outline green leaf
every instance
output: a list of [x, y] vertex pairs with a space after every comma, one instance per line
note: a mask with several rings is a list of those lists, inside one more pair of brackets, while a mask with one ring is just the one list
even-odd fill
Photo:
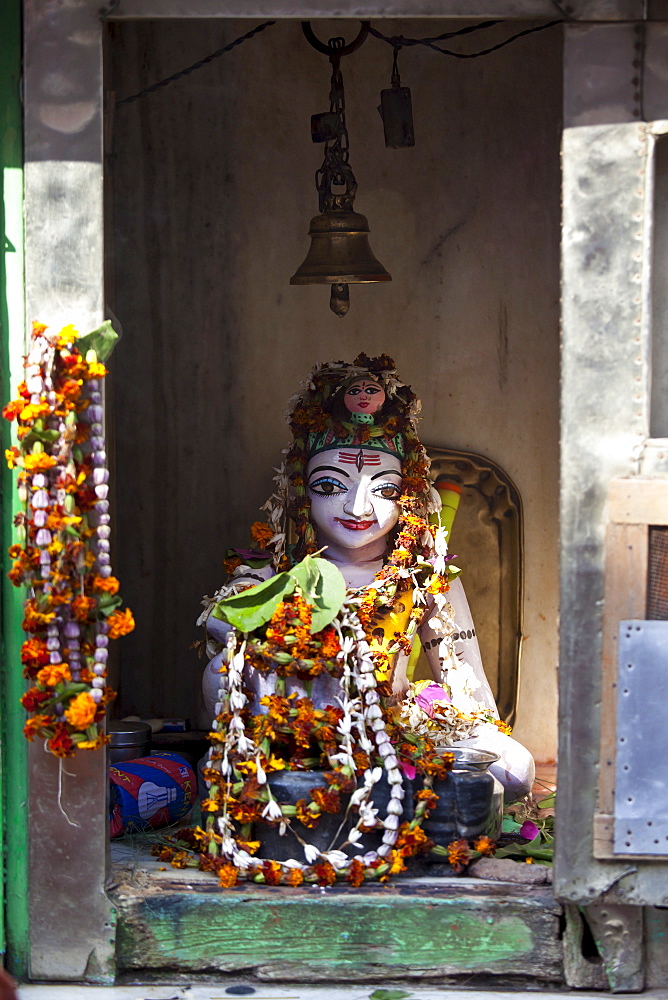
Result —
[[227, 622], [242, 632], [250, 632], [269, 621], [279, 604], [286, 596], [294, 591], [296, 579], [285, 571], [236, 595], [222, 600], [216, 604], [211, 613], [214, 617]]
[[341, 573], [334, 564], [325, 559], [314, 558], [313, 562], [317, 563], [319, 575], [314, 601], [314, 609], [311, 627], [311, 633], [319, 632], [333, 621], [343, 605], [346, 595], [346, 583]]
[[511, 816], [504, 815], [502, 821], [502, 833], [511, 833], [509, 834], [519, 833], [522, 824], [517, 823]]
[[52, 444], [60, 437], [60, 432], [56, 430], [41, 430], [34, 426], [27, 436], [22, 440], [21, 445], [25, 452], [27, 453], [34, 443], [38, 441], [46, 445]]
[[296, 581], [300, 587], [303, 597], [309, 604], [313, 604], [315, 598], [316, 590], [320, 577], [319, 563], [325, 561], [316, 559], [310, 556], [306, 556], [302, 561], [287, 571]]
[[106, 594], [99, 600], [99, 610], [105, 617], [109, 617], [114, 611], [123, 604], [123, 598], [119, 595], [110, 595]]
[[403, 1000], [414, 995], [412, 992], [401, 989], [391, 989], [379, 988], [369, 995], [369, 1000]]
[[84, 358], [89, 350], [95, 350], [99, 361], [105, 362], [112, 352], [119, 338], [119, 336], [113, 328], [111, 321], [107, 320], [103, 324], [86, 335], [77, 339], [74, 345]]

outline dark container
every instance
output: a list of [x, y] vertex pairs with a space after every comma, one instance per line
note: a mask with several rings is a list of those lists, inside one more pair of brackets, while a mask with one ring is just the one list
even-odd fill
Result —
[[[328, 786], [323, 771], [289, 771], [273, 772], [268, 779], [273, 796], [278, 803], [295, 805], [299, 799], [310, 801], [310, 789]], [[312, 845], [322, 852], [340, 844], [346, 837], [352, 825], [349, 816], [343, 823], [343, 813], [350, 797], [341, 795], [343, 810], [338, 814], [322, 813], [317, 825], [310, 830], [293, 817], [291, 825], [305, 842]], [[302, 845], [288, 829], [283, 837], [279, 835], [279, 824], [255, 823], [253, 837], [261, 842], [259, 856], [278, 861], [284, 861], [292, 858], [303, 861], [304, 853]], [[332, 843], [335, 837], [338, 843]]]
[[109, 762], [113, 764], [133, 760], [147, 756], [150, 752], [152, 732], [150, 726], [146, 723], [135, 721], [118, 721], [109, 723], [107, 731], [110, 737], [109, 754]]
[[[484, 834], [493, 838], [498, 835], [502, 800], [497, 788], [497, 782], [487, 768], [499, 758], [496, 754], [467, 747], [460, 748], [454, 747], [447, 751], [455, 754], [455, 766], [443, 780], [435, 780], [433, 787], [438, 796], [438, 803], [422, 826], [424, 831], [437, 845], [445, 846], [459, 839], [475, 840]], [[433, 855], [425, 859], [437, 863], [443, 860]]]
[[[438, 803], [422, 826], [426, 834], [439, 845], [445, 846], [458, 839], [473, 840], [485, 834], [493, 838], [498, 834], [502, 801], [499, 784], [487, 769], [498, 757], [494, 754], [474, 748], [452, 748], [456, 764], [444, 780], [434, 780], [434, 790], [439, 796]], [[358, 819], [358, 813], [354, 809], [343, 822], [343, 813], [349, 797], [341, 796], [343, 810], [337, 815], [322, 813], [317, 826], [310, 830], [293, 818], [291, 825], [304, 841], [322, 852], [332, 848], [339, 848]], [[282, 771], [270, 774], [269, 784], [277, 803], [295, 805], [300, 798], [309, 801], [311, 788], [327, 786], [323, 771]], [[292, 859], [303, 860], [303, 848], [289, 830], [281, 837], [278, 824], [256, 823], [252, 838], [262, 841], [259, 856], [278, 861]], [[399, 822], [411, 821], [415, 811], [415, 793], [424, 786], [422, 778], [418, 776], [413, 780], [403, 777], [404, 795]], [[372, 788], [371, 801], [381, 820], [387, 815], [391, 789], [384, 771], [380, 781]], [[384, 831], [380, 828], [365, 834], [359, 844], [346, 846], [345, 851], [351, 856], [380, 848]], [[428, 855], [421, 860], [442, 864], [442, 858]]]

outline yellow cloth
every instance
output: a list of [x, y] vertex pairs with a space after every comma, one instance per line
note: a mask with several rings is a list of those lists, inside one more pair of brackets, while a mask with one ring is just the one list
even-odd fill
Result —
[[[414, 604], [413, 595], [415, 591], [411, 588], [395, 599], [393, 606], [378, 613], [375, 618], [367, 638], [372, 651], [387, 653], [388, 648], [395, 641], [396, 633], [405, 633]], [[415, 635], [409, 665], [409, 680], [432, 679], [432, 673], [418, 636]], [[382, 680], [392, 677], [398, 653], [389, 654], [386, 669], [376, 671], [377, 679]]]

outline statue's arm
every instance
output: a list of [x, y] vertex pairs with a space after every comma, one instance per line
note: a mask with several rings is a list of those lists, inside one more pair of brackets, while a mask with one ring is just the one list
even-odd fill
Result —
[[[498, 717], [498, 712], [494, 698], [484, 670], [477, 635], [466, 596], [460, 579], [455, 577], [446, 596], [452, 606], [455, 625], [454, 651], [457, 669], [467, 667], [470, 680], [471, 696], [481, 707]], [[418, 632], [421, 640], [435, 681], [440, 683], [442, 679], [449, 683], [447, 675], [451, 666], [439, 656], [440, 637], [428, 623], [434, 612], [434, 606], [432, 602], [427, 608]], [[444, 667], [446, 676], [442, 678]]]
[[[229, 624], [210, 614], [216, 603], [214, 599], [199, 620], [199, 624], [204, 624], [206, 632], [206, 649], [210, 658], [202, 676], [202, 691], [205, 708], [208, 716], [214, 718], [216, 705], [220, 688], [220, 671], [226, 652], [224, 648], [231, 628]], [[253, 568], [243, 565], [237, 568], [228, 582], [228, 586], [238, 591], [270, 578], [275, 572], [270, 564], [264, 567]]]

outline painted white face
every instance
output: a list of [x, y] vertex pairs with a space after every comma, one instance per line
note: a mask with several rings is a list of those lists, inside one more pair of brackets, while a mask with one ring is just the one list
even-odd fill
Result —
[[306, 483], [311, 503], [311, 518], [317, 530], [319, 544], [357, 550], [387, 536], [397, 522], [399, 510], [396, 500], [401, 494], [401, 462], [399, 458], [383, 452], [356, 447], [342, 447], [321, 452], [308, 461]]

